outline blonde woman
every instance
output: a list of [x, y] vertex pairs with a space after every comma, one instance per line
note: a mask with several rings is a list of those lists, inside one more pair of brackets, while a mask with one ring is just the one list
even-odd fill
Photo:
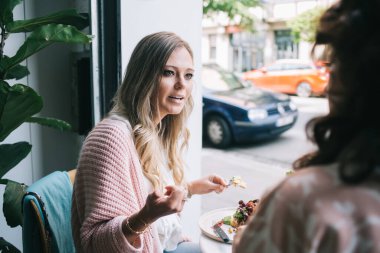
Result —
[[74, 188], [72, 207], [72, 218], [73, 236], [77, 252], [154, 252], [200, 252], [198, 245], [190, 242], [183, 236], [179, 216], [185, 202], [191, 195], [223, 191], [226, 185], [222, 178], [214, 175], [190, 182], [186, 182], [183, 160], [181, 156], [182, 151], [188, 144], [189, 132], [185, 125], [193, 106], [192, 91], [194, 70], [192, 51], [188, 44], [175, 34], [166, 32], [161, 32], [146, 36], [138, 43], [131, 56], [124, 79], [114, 99], [114, 106], [109, 115], [98, 124], [86, 138], [80, 156]]

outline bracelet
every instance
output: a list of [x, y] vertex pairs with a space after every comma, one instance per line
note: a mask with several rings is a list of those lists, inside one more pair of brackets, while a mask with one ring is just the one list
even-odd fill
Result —
[[145, 223], [145, 220], [140, 217], [139, 218], [139, 219], [144, 226], [144, 227], [148, 227], [150, 225], [148, 225], [146, 221]]
[[186, 199], [187, 200], [191, 198], [192, 196], [192, 195], [189, 189], [187, 183], [185, 188], [184, 188]]
[[[126, 226], [129, 231], [135, 234], [140, 235], [146, 232], [149, 227], [150, 226], [145, 227], [144, 230], [140, 231], [137, 231], [133, 229], [130, 225], [129, 220], [129, 218], [126, 218]], [[144, 224], [146, 225], [145, 222]]]

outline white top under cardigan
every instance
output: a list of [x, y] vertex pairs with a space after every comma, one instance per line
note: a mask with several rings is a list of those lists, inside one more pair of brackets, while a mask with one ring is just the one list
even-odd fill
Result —
[[[178, 243], [179, 243], [183, 240], [182, 229], [180, 218], [178, 214], [173, 214], [165, 216], [160, 218], [155, 222], [162, 247], [165, 251], [174, 251], [177, 247]], [[171, 172], [167, 167], [161, 170], [161, 172], [166, 185], [163, 186], [170, 185], [175, 185], [173, 177]], [[145, 177], [144, 178], [147, 191], [150, 195], [154, 190], [152, 183]]]

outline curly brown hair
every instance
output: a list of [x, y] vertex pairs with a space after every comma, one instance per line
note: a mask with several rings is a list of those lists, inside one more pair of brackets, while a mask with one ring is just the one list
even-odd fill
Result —
[[301, 169], [307, 166], [319, 164], [338, 163], [339, 167], [340, 178], [347, 183], [359, 183], [369, 177], [380, 164], [380, 120], [379, 116], [380, 84], [379, 74], [380, 60], [380, 0], [342, 0], [328, 9], [321, 17], [317, 31], [315, 45], [328, 45], [331, 49], [330, 61], [331, 65], [331, 72], [329, 84], [327, 88], [327, 94], [330, 106], [330, 111], [326, 116], [315, 118], [308, 122], [306, 126], [307, 138], [317, 145], [317, 151], [305, 155], [297, 160], [293, 164], [294, 169]]

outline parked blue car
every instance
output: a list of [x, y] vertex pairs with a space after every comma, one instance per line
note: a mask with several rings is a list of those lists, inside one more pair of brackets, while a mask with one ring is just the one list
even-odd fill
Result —
[[218, 148], [225, 148], [229, 146], [234, 142], [238, 143], [254, 141], [274, 137], [279, 135], [294, 126], [298, 116], [298, 110], [288, 95], [273, 92], [254, 87], [250, 84], [246, 83], [231, 72], [226, 71], [215, 65], [204, 65], [202, 72], [203, 102], [203, 131], [204, 135], [212, 146]]

